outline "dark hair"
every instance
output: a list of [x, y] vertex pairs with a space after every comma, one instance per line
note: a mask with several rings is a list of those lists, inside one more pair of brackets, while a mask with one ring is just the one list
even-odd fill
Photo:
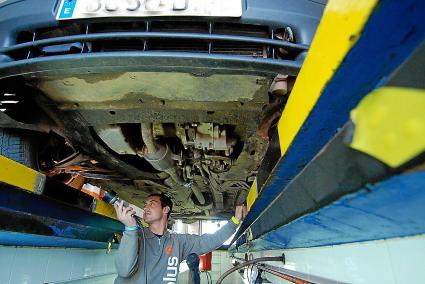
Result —
[[156, 197], [154, 196], [160, 197], [161, 205], [162, 208], [169, 206], [170, 210], [167, 215], [167, 217], [168, 219], [172, 211], [173, 204], [170, 198], [166, 195], [162, 193], [161, 194], [155, 193], [153, 194], [151, 194], [147, 197]]

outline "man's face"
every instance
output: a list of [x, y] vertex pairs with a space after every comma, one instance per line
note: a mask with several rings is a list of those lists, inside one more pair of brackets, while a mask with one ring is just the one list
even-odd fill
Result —
[[153, 197], [148, 197], [145, 202], [143, 218], [146, 223], [150, 224], [161, 219], [162, 218], [164, 213], [166, 214], [167, 207], [162, 208], [161, 205], [160, 197], [158, 196], [151, 196]]

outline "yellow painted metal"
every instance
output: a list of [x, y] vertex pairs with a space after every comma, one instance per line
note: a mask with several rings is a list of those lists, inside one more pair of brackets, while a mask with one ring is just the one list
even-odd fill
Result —
[[326, 85], [333, 75], [351, 48], [356, 42], [359, 37], [364, 26], [373, 10], [377, 4], [378, 0], [330, 0], [327, 5], [308, 54], [303, 65], [278, 125], [278, 130], [280, 143], [281, 155], [284, 155], [306, 119], [313, 108]]
[[374, 91], [362, 100], [355, 110], [352, 111], [351, 117], [355, 125], [355, 129], [352, 142], [351, 147], [368, 154], [384, 162], [392, 167], [397, 167], [407, 162], [419, 154], [425, 151], [425, 90], [393, 87], [383, 87]]
[[1, 155], [0, 156], [0, 181], [20, 188], [28, 191], [35, 192], [37, 189], [38, 184], [39, 186], [40, 176], [42, 174], [23, 165], [7, 158]]
[[113, 206], [107, 203], [102, 200], [96, 200], [96, 202], [95, 213], [99, 214], [112, 218], [117, 219], [115, 210]]
[[254, 202], [258, 195], [257, 186], [257, 179], [255, 179], [251, 187], [247, 197], [247, 207], [248, 211], [249, 211]]
[[[95, 210], [94, 212], [110, 218], [117, 219], [116, 213], [114, 208], [113, 205], [111, 205], [107, 203], [102, 200], [97, 200]], [[145, 220], [141, 219], [140, 221], [144, 227], [148, 227], [148, 224], [143, 221]]]

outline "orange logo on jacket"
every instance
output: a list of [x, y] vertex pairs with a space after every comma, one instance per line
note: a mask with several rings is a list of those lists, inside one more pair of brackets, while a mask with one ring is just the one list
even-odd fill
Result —
[[167, 245], [165, 248], [165, 251], [168, 256], [171, 256], [173, 251], [173, 249], [171, 245]]

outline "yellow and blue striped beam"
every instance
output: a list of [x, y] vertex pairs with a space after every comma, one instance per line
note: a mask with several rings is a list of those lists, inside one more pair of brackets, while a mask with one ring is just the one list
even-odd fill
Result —
[[[425, 87], [404, 87], [386, 86], [377, 89], [367, 95], [351, 113], [354, 126], [350, 123], [331, 141], [275, 199], [249, 227], [254, 239], [250, 245], [238, 249], [262, 250], [333, 245], [350, 242], [368, 241], [386, 238], [410, 236], [425, 233], [425, 225], [422, 221], [425, 215], [423, 187], [425, 183], [425, 111]], [[411, 72], [403, 67], [397, 70], [396, 78]], [[351, 150], [347, 142], [352, 136], [351, 147], [359, 151]], [[421, 62], [425, 59], [425, 52], [422, 52]], [[409, 63], [416, 59], [410, 58]]]
[[[117, 233], [123, 232], [123, 225], [119, 221], [106, 217], [113, 217], [113, 207], [99, 200], [96, 210], [96, 214], [76, 207], [71, 204], [66, 204], [66, 197], [74, 201], [78, 191], [47, 177], [41, 173], [0, 155], [0, 219], [11, 221], [2, 224], [2, 230], [0, 234], [0, 245], [13, 245], [82, 247], [87, 248], [106, 248], [108, 241]], [[58, 195], [65, 200], [54, 200]]]
[[[421, 171], [393, 176], [378, 183], [362, 188], [354, 193], [346, 195], [338, 200], [311, 213], [302, 216], [283, 226], [278, 227], [266, 234], [252, 241], [248, 249], [251, 251], [326, 246], [391, 238], [402, 237], [424, 234], [425, 230], [425, 210], [423, 203], [425, 196], [425, 172]], [[243, 253], [247, 249], [243, 246], [237, 250]]]
[[[331, 0], [326, 6], [322, 20], [318, 28], [307, 57], [306, 58], [280, 120], [278, 124], [278, 136], [281, 156], [285, 155], [289, 147], [306, 120], [326, 86], [345, 57], [348, 52], [358, 39], [365, 24], [374, 7], [377, 5], [377, 0], [369, 1], [365, 0], [361, 1], [348, 1], [344, 2]], [[250, 210], [258, 194], [259, 189], [256, 181], [250, 191], [247, 203]]]
[[422, 16], [425, 11], [425, 2], [418, 0], [397, 1], [391, 0], [374, 1], [364, 0], [345, 1], [331, 0], [328, 3], [307, 57], [299, 75], [278, 126], [278, 136], [281, 156], [267, 180], [255, 183], [251, 189], [248, 201], [250, 211], [240, 231], [244, 231], [303, 168], [310, 162], [349, 119], [350, 112], [364, 96], [385, 83], [388, 77], [425, 39], [425, 27]]
[[27, 191], [35, 193], [41, 194], [45, 184], [46, 176], [40, 173], [17, 162], [0, 155], [0, 182], [3, 182], [13, 186], [15, 186]]
[[[39, 172], [25, 166], [4, 156], [0, 155], [0, 182], [8, 184], [23, 190], [38, 194], [42, 194], [45, 186], [48, 181], [45, 175]], [[111, 218], [116, 219], [115, 211], [112, 205], [107, 204], [101, 200], [97, 200], [96, 205], [93, 212]]]

